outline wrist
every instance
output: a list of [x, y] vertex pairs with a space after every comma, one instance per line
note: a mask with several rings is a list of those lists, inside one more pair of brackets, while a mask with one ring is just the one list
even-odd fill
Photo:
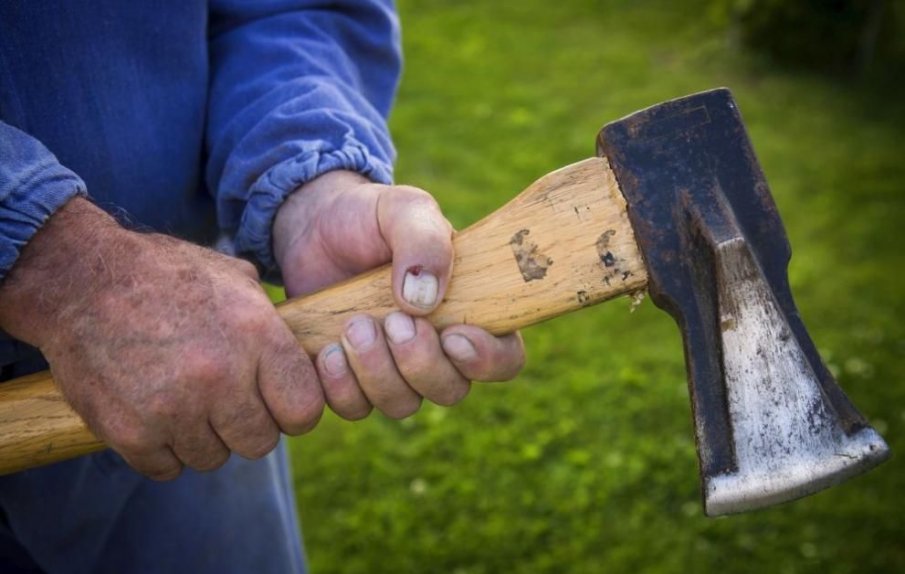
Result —
[[278, 209], [272, 229], [272, 244], [274, 257], [282, 270], [288, 254], [295, 243], [306, 236], [316, 222], [317, 215], [330, 204], [333, 197], [345, 190], [358, 185], [364, 185], [373, 183], [360, 173], [344, 170], [337, 170], [325, 173], [299, 187], [286, 198]]
[[53, 214], [25, 246], [16, 262], [0, 287], [0, 327], [13, 336], [39, 348], [54, 331], [68, 309], [78, 305], [85, 297], [111, 281], [111, 265], [115, 265], [112, 255], [115, 251], [127, 251], [134, 242], [133, 234], [120, 227], [111, 216], [82, 197], [74, 197]]

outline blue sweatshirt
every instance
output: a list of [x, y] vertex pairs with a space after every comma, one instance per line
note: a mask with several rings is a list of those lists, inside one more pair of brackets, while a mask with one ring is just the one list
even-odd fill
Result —
[[13, 0], [0, 2], [0, 280], [11, 270], [22, 248], [53, 212], [76, 194], [87, 194], [99, 205], [138, 226], [209, 244], [221, 233], [233, 239], [236, 250], [272, 272], [276, 269], [271, 248], [271, 225], [280, 202], [299, 185], [329, 170], [355, 170], [378, 182], [389, 183], [394, 153], [385, 122], [393, 98], [400, 69], [399, 29], [392, 0], [140, 0], [73, 0], [65, 2]]
[[[23, 247], [53, 213], [75, 195], [83, 194], [131, 225], [210, 245], [219, 235], [230, 239], [237, 253], [256, 261], [269, 275], [277, 272], [271, 248], [271, 223], [282, 200], [301, 184], [336, 168], [358, 171], [376, 182], [390, 183], [394, 152], [385, 121], [394, 96], [400, 69], [400, 33], [392, 0], [69, 0], [0, 0], [0, 282], [14, 265]], [[35, 351], [0, 332], [0, 366], [32, 358]]]

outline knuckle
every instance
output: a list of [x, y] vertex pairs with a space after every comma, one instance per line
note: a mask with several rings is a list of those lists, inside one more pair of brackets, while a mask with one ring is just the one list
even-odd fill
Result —
[[152, 419], [160, 420], [163, 419], [173, 419], [179, 417], [180, 405], [180, 401], [170, 393], [164, 392], [157, 392], [146, 399], [143, 411]]
[[430, 193], [423, 189], [409, 185], [397, 185], [396, 189], [400, 196], [411, 202], [421, 202], [425, 204], [438, 207], [438, 204], [436, 200]]
[[273, 327], [272, 316], [275, 312], [272, 307], [255, 304], [241, 306], [233, 315], [236, 329], [250, 337], [257, 337], [270, 331]]
[[196, 461], [189, 465], [193, 469], [200, 472], [208, 472], [216, 470], [222, 467], [229, 460], [229, 452], [225, 449], [218, 450], [220, 451], [207, 454], [203, 459]]
[[342, 418], [349, 421], [355, 421], [364, 419], [370, 414], [373, 408], [370, 404], [355, 404], [357, 405], [339, 406], [332, 408], [336, 414]]
[[155, 445], [153, 444], [152, 435], [143, 425], [131, 423], [120, 423], [107, 427], [103, 433], [105, 440], [117, 449], [116, 450], [131, 454], [143, 454], [151, 451]]
[[430, 193], [422, 189], [410, 186], [398, 186], [400, 193], [400, 197], [409, 207], [417, 212], [422, 211], [438, 215], [441, 220], [449, 224], [445, 217], [442, 216], [442, 211], [438, 202]]
[[501, 341], [502, 345], [491, 345], [478, 353], [478, 357], [467, 369], [467, 376], [474, 380], [485, 381], [502, 381], [509, 380], [517, 376], [524, 367], [526, 358], [523, 347], [519, 340], [514, 345], [506, 341]]
[[396, 367], [406, 380], [415, 382], [424, 381], [429, 381], [436, 378], [437, 365], [443, 358], [442, 350], [437, 347], [436, 338], [433, 326], [425, 319], [418, 317], [416, 321], [416, 336], [409, 348], [393, 350], [393, 359]]
[[242, 259], [235, 259], [235, 264], [238, 270], [242, 273], [254, 279], [258, 279], [259, 275], [257, 269], [253, 264], [246, 260]]
[[526, 363], [526, 355], [522, 346], [520, 345], [509, 355], [508, 360], [502, 363], [505, 367], [502, 374], [505, 379], [511, 379], [518, 375], [523, 369]]
[[404, 364], [396, 363], [408, 385], [418, 393], [432, 402], [442, 406], [450, 406], [459, 402], [467, 395], [470, 389], [470, 383], [451, 364], [441, 364], [439, 369], [437, 363], [442, 360], [429, 353], [417, 353], [410, 356]]
[[403, 377], [410, 386], [416, 389], [421, 388], [430, 388], [432, 380], [437, 378], [432, 371], [430, 363], [426, 360], [420, 360], [412, 358], [405, 364], [396, 363], [399, 370]]
[[357, 383], [346, 379], [347, 380], [325, 382], [324, 388], [326, 400], [332, 411], [342, 418], [351, 421], [359, 420], [367, 417], [373, 408], [358, 387]]
[[452, 406], [463, 400], [470, 393], [471, 385], [466, 381], [455, 381], [455, 382], [443, 385], [440, 388], [431, 399], [431, 401], [441, 406]]
[[230, 452], [207, 425], [207, 422], [180, 429], [175, 434], [175, 439], [171, 447], [174, 453], [183, 464], [197, 471], [204, 472], [215, 470], [225, 464], [229, 457]]
[[118, 445], [113, 445], [113, 449], [137, 472], [155, 481], [166, 481], [174, 479], [180, 475], [183, 469], [183, 464], [176, 458], [169, 454], [165, 448], [161, 446], [154, 448], [140, 448], [133, 451]]
[[522, 368], [521, 364], [517, 362], [511, 362], [501, 365], [492, 365], [486, 368], [483, 380], [490, 381], [508, 381], [516, 377], [521, 372]]
[[399, 420], [406, 418], [416, 413], [421, 408], [422, 400], [420, 396], [413, 396], [405, 399], [397, 399], [379, 407], [383, 414], [392, 419]]
[[274, 450], [278, 444], [280, 439], [280, 433], [276, 431], [263, 437], [244, 448], [239, 453], [242, 457], [251, 460], [257, 460], [262, 458]]
[[317, 426], [322, 416], [325, 406], [325, 400], [322, 392], [309, 392], [307, 397], [299, 403], [297, 407], [283, 415], [279, 421], [280, 427], [289, 435], [295, 436], [307, 433]]
[[175, 464], [171, 466], [147, 471], [142, 473], [153, 481], [163, 482], [173, 480], [181, 475], [183, 468], [182, 464]]
[[223, 358], [216, 353], [206, 350], [198, 350], [198, 351], [186, 354], [183, 370], [184, 377], [193, 383], [211, 385], [215, 385], [226, 379], [229, 375], [229, 369]]

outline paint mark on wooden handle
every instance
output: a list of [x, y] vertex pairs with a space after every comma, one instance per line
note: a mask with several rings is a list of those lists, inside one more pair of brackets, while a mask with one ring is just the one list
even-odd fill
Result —
[[525, 282], [542, 279], [546, 276], [548, 268], [553, 264], [553, 260], [545, 255], [539, 252], [537, 244], [527, 238], [530, 232], [530, 229], [522, 229], [511, 238], [510, 243], [518, 266]]
[[612, 252], [609, 248], [611, 238], [615, 236], [617, 232], [613, 229], [608, 229], [599, 236], [595, 244], [599, 260], [599, 264], [604, 269], [603, 281], [607, 286], [611, 286], [613, 280], [618, 279], [623, 283], [627, 281], [629, 277], [633, 275], [632, 271], [623, 270], [620, 266], [626, 261]]

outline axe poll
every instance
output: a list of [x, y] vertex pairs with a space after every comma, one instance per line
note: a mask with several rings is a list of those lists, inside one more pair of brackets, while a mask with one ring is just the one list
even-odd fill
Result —
[[[455, 269], [444, 301], [429, 318], [436, 327], [471, 322], [499, 335], [624, 294], [648, 290], [655, 304], [672, 314], [682, 331], [706, 514], [717, 515], [758, 508], [805, 496], [867, 470], [889, 457], [887, 445], [847, 399], [819, 357], [794, 305], [786, 273], [791, 253], [785, 233], [732, 96], [725, 88], [662, 103], [605, 126], [598, 137], [598, 155], [545, 175], [502, 208], [454, 236]], [[47, 372], [0, 384], [0, 473], [8, 473], [92, 452], [104, 448], [64, 400]], [[362, 311], [382, 318], [394, 309], [388, 266], [311, 295], [282, 303], [277, 309], [310, 355], [338, 337], [347, 318]]]

